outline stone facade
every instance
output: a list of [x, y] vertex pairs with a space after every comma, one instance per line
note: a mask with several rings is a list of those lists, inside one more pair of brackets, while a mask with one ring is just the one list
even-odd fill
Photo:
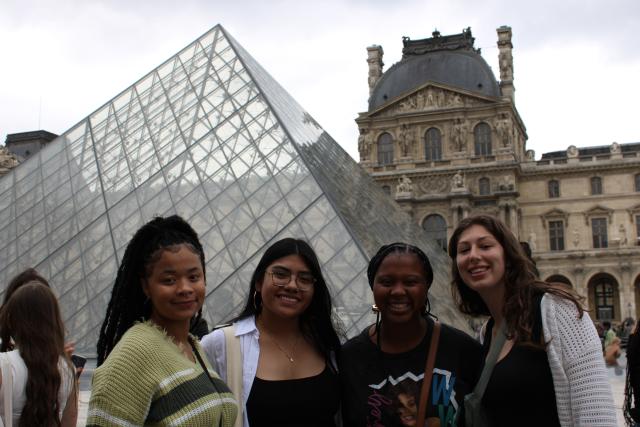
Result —
[[[568, 283], [586, 298], [594, 318], [620, 321], [627, 317], [640, 318], [640, 144], [616, 144], [587, 148], [570, 147], [563, 151], [546, 153], [537, 162], [533, 152], [526, 147], [527, 135], [525, 126], [516, 108], [511, 34], [511, 27], [499, 27], [498, 34], [500, 81], [493, 92], [477, 82], [485, 80], [488, 67], [473, 44], [470, 30], [449, 37], [435, 33], [432, 38], [415, 41], [404, 38], [403, 59], [382, 74], [382, 47], [368, 47], [370, 108], [356, 119], [360, 132], [358, 143], [361, 164], [384, 189], [444, 247], [460, 219], [472, 214], [485, 213], [500, 217], [530, 246], [542, 278]], [[436, 60], [455, 66], [457, 60], [474, 61], [475, 67], [448, 69]], [[408, 70], [422, 69], [424, 77], [419, 76], [407, 88]]]

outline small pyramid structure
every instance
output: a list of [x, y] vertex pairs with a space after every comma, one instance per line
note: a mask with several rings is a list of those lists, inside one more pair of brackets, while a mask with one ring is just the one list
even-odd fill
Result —
[[442, 320], [465, 329], [466, 323], [453, 306], [449, 289], [449, 262], [444, 252], [434, 243], [318, 124], [219, 24], [74, 126], [0, 180], [0, 283], [5, 284], [25, 267], [34, 267], [49, 280], [59, 298], [68, 334], [80, 353], [93, 354], [118, 266], [128, 241], [139, 227], [156, 215], [180, 214], [198, 231], [205, 249], [207, 276], [207, 294], [203, 313], [211, 326], [238, 314], [245, 301], [252, 272], [267, 246], [286, 236], [307, 239], [317, 252], [332, 295], [335, 309], [348, 336], [353, 336], [372, 321], [370, 306], [372, 299], [366, 276], [367, 262], [382, 244], [403, 240], [420, 246], [430, 257], [436, 276], [430, 292], [433, 310]]

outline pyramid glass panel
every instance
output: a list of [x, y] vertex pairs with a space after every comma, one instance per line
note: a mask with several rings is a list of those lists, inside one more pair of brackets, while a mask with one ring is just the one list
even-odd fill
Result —
[[432, 258], [436, 279], [431, 291], [434, 311], [446, 321], [465, 327], [449, 299], [446, 256], [338, 145], [222, 27], [218, 25], [84, 119], [0, 180], [0, 222], [4, 239], [0, 243], [0, 279], [4, 283], [21, 270], [31, 265], [49, 278], [60, 300], [67, 330], [81, 353], [94, 354], [96, 340], [124, 248], [135, 231], [154, 216], [177, 213], [187, 219], [200, 235], [206, 252], [207, 294], [203, 313], [211, 326], [237, 315], [246, 301], [250, 277], [265, 249], [279, 238], [294, 237], [307, 239], [317, 252], [333, 296], [336, 313], [350, 337], [373, 320], [368, 309], [372, 298], [366, 278], [367, 261], [382, 244], [402, 240], [419, 245]]

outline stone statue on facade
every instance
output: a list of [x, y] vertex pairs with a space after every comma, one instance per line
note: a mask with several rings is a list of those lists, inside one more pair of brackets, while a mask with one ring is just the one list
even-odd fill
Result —
[[444, 107], [446, 104], [446, 95], [444, 91], [443, 90], [439, 90], [437, 93], [437, 106], [440, 107]]
[[613, 153], [620, 153], [620, 146], [617, 142], [613, 142], [610, 147], [610, 152]]
[[499, 140], [504, 148], [508, 146], [510, 142], [511, 136], [511, 123], [507, 116], [504, 113], [501, 118], [497, 122], [496, 126], [496, 130]]
[[417, 98], [416, 107], [421, 110], [425, 108], [425, 98], [424, 93], [423, 91], [419, 91], [417, 95]]
[[567, 152], [568, 157], [573, 158], [577, 157], [579, 153], [577, 147], [573, 145], [572, 145], [568, 147]]
[[536, 251], [537, 246], [536, 242], [537, 238], [536, 233], [532, 230], [531, 229], [528, 238], [528, 242], [530, 247], [532, 251]]
[[525, 156], [527, 161], [534, 161], [535, 159], [535, 151], [530, 149], [526, 151]]
[[465, 150], [466, 146], [466, 127], [462, 119], [457, 119], [453, 125], [452, 134], [452, 146], [455, 151], [461, 152]]
[[410, 157], [413, 153], [412, 154], [413, 142], [413, 138], [407, 124], [403, 124], [401, 128], [399, 134], [399, 142], [401, 153], [403, 157]]
[[430, 108], [436, 107], [435, 106], [435, 99], [433, 94], [433, 90], [430, 86], [427, 90], [427, 94], [425, 107]]
[[451, 180], [451, 191], [453, 192], [457, 192], [464, 191], [465, 189], [464, 178], [460, 170], [458, 170]]
[[402, 175], [396, 188], [396, 193], [412, 194], [413, 190], [413, 185], [411, 179], [405, 175]]
[[370, 142], [368, 136], [368, 130], [361, 127], [360, 134], [358, 140], [358, 149], [362, 160], [366, 160], [369, 158], [370, 150]]
[[8, 170], [18, 166], [19, 162], [16, 156], [12, 153], [4, 146], [0, 146], [0, 169], [4, 169]]
[[624, 224], [620, 224], [618, 230], [619, 245], [622, 246], [627, 246], [628, 240], [626, 230], [626, 228]]

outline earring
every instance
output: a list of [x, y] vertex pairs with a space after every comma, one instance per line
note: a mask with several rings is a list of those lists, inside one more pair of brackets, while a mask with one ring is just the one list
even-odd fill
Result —
[[375, 313], [380, 313], [380, 311], [379, 307], [375, 304], [374, 303], [371, 307], [372, 312]]
[[253, 299], [253, 305], [256, 312], [259, 311], [259, 304], [257, 302], [257, 294], [258, 296], [257, 290], [254, 290]]

